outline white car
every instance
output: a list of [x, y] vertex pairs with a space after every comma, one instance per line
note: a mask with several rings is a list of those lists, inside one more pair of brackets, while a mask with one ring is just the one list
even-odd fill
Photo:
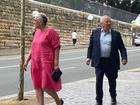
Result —
[[140, 44], [140, 34], [137, 34], [135, 37], [134, 42], [135, 46], [139, 46]]

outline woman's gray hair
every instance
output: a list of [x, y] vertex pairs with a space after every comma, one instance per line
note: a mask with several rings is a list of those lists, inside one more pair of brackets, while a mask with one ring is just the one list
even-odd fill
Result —
[[46, 15], [47, 14], [41, 13], [40, 14], [43, 20], [44, 25], [46, 25], [48, 21], [48, 19]]
[[41, 19], [42, 17], [43, 20], [43, 24], [46, 25], [48, 21], [48, 19], [45, 13], [41, 13], [37, 11], [33, 11], [32, 15], [33, 17], [33, 18], [37, 19]]
[[35, 19], [40, 19], [41, 17], [40, 13], [37, 11], [33, 11], [32, 13], [32, 17]]

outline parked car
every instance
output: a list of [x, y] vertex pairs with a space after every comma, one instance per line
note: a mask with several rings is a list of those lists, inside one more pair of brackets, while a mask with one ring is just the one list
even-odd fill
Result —
[[140, 33], [137, 33], [135, 37], [134, 42], [135, 46], [139, 46], [140, 44]]

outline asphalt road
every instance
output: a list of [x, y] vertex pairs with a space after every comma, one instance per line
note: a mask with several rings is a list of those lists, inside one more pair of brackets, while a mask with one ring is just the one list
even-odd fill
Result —
[[[77, 49], [63, 50], [61, 51], [60, 62], [60, 67], [63, 72], [62, 80], [63, 82], [64, 83], [76, 81], [83, 79], [91, 78], [91, 77], [95, 76], [94, 73], [94, 68], [92, 68], [89, 66], [85, 65], [86, 51], [88, 50], [85, 48], [81, 48], [83, 49]], [[0, 97], [9, 95], [14, 94], [16, 94], [18, 89], [19, 73], [19, 59], [21, 59], [17, 56], [2, 56], [0, 59]], [[128, 63], [125, 67], [121, 65], [121, 70], [125, 70], [139, 68], [140, 66], [140, 47], [129, 47], [128, 50]], [[30, 68], [29, 66], [27, 72], [25, 72], [25, 91], [28, 91], [33, 89], [31, 80], [30, 76], [30, 72], [29, 68]]]

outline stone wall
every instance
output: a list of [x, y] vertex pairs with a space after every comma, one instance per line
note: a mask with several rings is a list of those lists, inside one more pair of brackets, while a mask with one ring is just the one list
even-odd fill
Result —
[[[43, 12], [46, 13], [49, 19], [49, 23], [48, 24], [55, 27], [60, 34], [61, 40], [61, 45], [63, 46], [72, 45], [71, 36], [71, 32], [74, 30], [76, 30], [78, 34], [78, 45], [84, 45], [88, 44], [88, 40], [92, 29], [99, 27], [100, 16], [94, 15], [94, 19], [91, 21], [86, 19], [88, 18], [89, 13], [82, 12], [69, 9], [61, 7], [45, 4], [30, 0], [26, 0], [26, 14], [25, 33], [26, 47], [30, 47], [32, 39], [33, 26], [31, 22], [31, 13], [36, 9], [38, 9], [39, 12]], [[0, 15], [1, 13], [0, 20], [0, 48], [19, 48], [20, 44], [20, 33], [19, 35], [20, 29], [20, 0], [1, 0], [0, 7]], [[113, 21], [113, 28], [121, 32], [126, 45], [129, 46], [133, 45], [132, 44], [132, 36], [129, 29], [129, 24], [127, 23], [122, 22], [114, 20]]]
[[19, 46], [19, 35], [20, 19], [20, 2], [18, 2], [15, 0], [1, 0], [0, 5], [0, 48], [6, 48], [15, 47]]

